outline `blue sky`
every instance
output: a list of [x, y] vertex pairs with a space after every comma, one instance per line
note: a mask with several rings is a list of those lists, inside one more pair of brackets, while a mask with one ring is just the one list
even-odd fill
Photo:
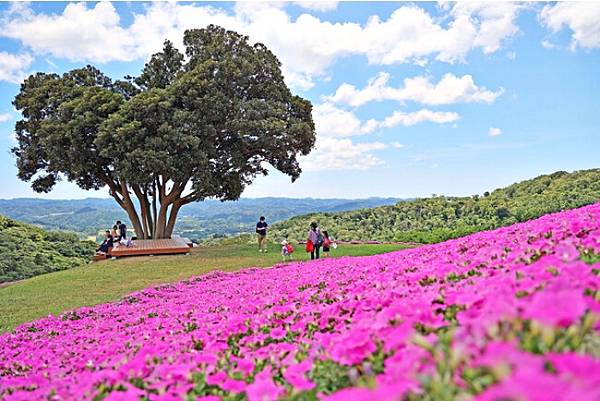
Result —
[[27, 183], [18, 181], [10, 149], [15, 143], [11, 133], [20, 114], [10, 105], [22, 79], [35, 71], [62, 72], [92, 63], [114, 78], [138, 74], [150, 54], [159, 50], [165, 37], [179, 44], [184, 30], [215, 23], [251, 36], [250, 40], [263, 42], [281, 59], [286, 80], [294, 92], [313, 101], [318, 143], [313, 153], [301, 161], [305, 173], [295, 184], [278, 172], [257, 179], [242, 196], [335, 197], [466, 195], [480, 193], [541, 174], [597, 167], [600, 144], [600, 5], [593, 3], [337, 3], [333, 2], [265, 3], [4, 3], [0, 4], [0, 168], [4, 181], [0, 189], [0, 198], [31, 196], [58, 198], [107, 197], [107, 191], [87, 192], [63, 181], [50, 194], [34, 194]]

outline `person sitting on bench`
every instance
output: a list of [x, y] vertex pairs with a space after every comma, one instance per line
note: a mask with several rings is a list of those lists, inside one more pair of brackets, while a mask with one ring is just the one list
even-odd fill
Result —
[[105, 233], [105, 237], [103, 242], [98, 248], [96, 253], [100, 255], [104, 255], [108, 253], [109, 251], [113, 246], [113, 241], [114, 241], [113, 237], [110, 233], [110, 231], [106, 230]]

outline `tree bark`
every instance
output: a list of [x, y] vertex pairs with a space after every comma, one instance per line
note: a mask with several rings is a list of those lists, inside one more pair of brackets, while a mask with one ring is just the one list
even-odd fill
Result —
[[132, 186], [133, 191], [138, 199], [139, 207], [140, 205], [141, 221], [143, 230], [145, 235], [144, 236], [145, 238], [149, 237], [150, 233], [148, 223], [148, 218], [147, 211], [148, 213], [147, 203], [147, 199], [144, 192], [143, 193], [143, 189], [138, 186]]
[[171, 237], [173, 232], [176, 221], [177, 216], [180, 209], [183, 204], [179, 201], [175, 201], [172, 205], [168, 221], [166, 226], [165, 233], [166, 236]]
[[123, 197], [124, 205], [137, 236], [140, 239], [145, 239], [146, 235], [144, 230], [141, 224], [138, 214], [129, 194], [127, 186], [124, 181], [121, 181], [121, 193]]

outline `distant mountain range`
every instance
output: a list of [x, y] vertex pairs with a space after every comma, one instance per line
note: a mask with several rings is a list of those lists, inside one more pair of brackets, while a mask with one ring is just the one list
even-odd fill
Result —
[[[254, 225], [260, 215], [265, 215], [270, 224], [299, 215], [320, 212], [340, 212], [395, 204], [402, 200], [395, 198], [338, 199], [292, 198], [266, 197], [264, 198], [243, 198], [234, 202], [223, 202], [216, 200], [208, 200], [188, 205], [181, 209], [175, 233], [197, 240], [213, 237], [221, 237], [254, 231]], [[84, 237], [95, 235], [102, 229], [112, 226], [116, 220], [128, 221], [127, 214], [110, 198], [92, 198], [73, 200], [50, 200], [38, 198], [17, 198], [15, 199], [0, 199], [0, 213], [13, 219], [32, 224], [48, 229], [56, 229], [73, 231]]]

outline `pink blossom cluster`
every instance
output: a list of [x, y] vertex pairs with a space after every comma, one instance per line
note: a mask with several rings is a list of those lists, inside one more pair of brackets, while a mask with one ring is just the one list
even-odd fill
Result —
[[79, 309], [25, 324], [0, 337], [0, 400], [136, 400], [259, 401], [292, 400], [440, 400], [471, 399], [477, 401], [506, 400], [521, 401], [600, 400], [600, 262], [600, 203], [587, 207], [545, 216], [536, 220], [441, 243], [370, 257], [349, 257], [279, 265], [269, 269], [249, 269], [234, 273], [216, 272], [171, 285], [149, 288], [132, 294], [115, 303]]

